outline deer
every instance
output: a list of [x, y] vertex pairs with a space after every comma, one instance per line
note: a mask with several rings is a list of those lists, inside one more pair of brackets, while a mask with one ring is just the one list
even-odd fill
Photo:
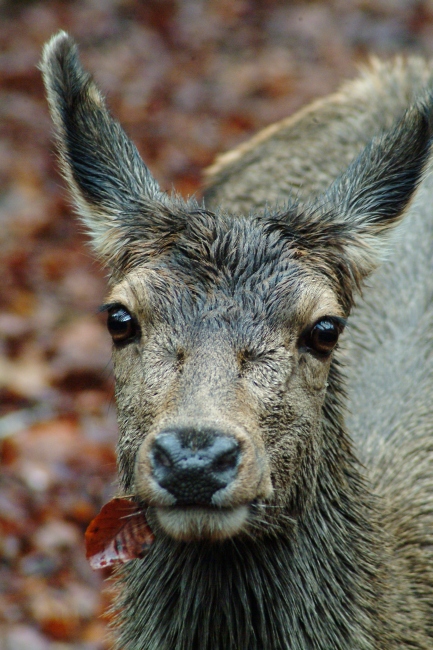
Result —
[[99, 259], [108, 268], [107, 325], [113, 340], [113, 363], [119, 427], [118, 458], [119, 494], [132, 495], [153, 531], [154, 541], [146, 557], [125, 563], [116, 573], [115, 648], [126, 650], [429, 650], [433, 647], [433, 184], [430, 174], [433, 119], [433, 65], [416, 57], [371, 62], [333, 94], [264, 129], [246, 143], [219, 157], [208, 171], [202, 199], [186, 198], [162, 191], [133, 144], [111, 114], [92, 76], [82, 67], [74, 40], [63, 31], [46, 43], [41, 65], [64, 178]]

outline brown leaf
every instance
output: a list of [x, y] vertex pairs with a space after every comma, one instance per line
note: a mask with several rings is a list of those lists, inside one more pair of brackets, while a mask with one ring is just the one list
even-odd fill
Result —
[[92, 520], [85, 532], [86, 556], [94, 570], [108, 567], [116, 563], [124, 563], [130, 560], [141, 557], [147, 552], [154, 541], [154, 537], [141, 510], [133, 501], [123, 498], [114, 498], [103, 506], [100, 513]]

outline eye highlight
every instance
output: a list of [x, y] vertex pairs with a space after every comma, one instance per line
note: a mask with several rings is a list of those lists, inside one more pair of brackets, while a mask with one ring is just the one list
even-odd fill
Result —
[[323, 356], [329, 356], [337, 344], [339, 336], [343, 331], [345, 324], [344, 319], [333, 317], [323, 317], [312, 326], [302, 337], [302, 344], [310, 350]]
[[139, 333], [139, 328], [135, 319], [127, 309], [120, 305], [108, 306], [107, 327], [115, 344], [128, 343], [137, 337]]

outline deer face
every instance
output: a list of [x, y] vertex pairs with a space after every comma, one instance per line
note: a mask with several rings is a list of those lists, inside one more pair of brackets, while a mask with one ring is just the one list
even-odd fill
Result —
[[116, 391], [120, 427], [119, 464], [125, 490], [150, 507], [160, 526], [173, 537], [184, 539], [203, 537], [220, 540], [266, 520], [266, 506], [290, 503], [294, 515], [312, 499], [321, 447], [321, 414], [332, 353], [343, 326], [343, 312], [330, 285], [322, 275], [296, 259], [298, 252], [259, 222], [234, 220], [223, 227], [217, 225], [212, 241], [206, 240], [202, 216], [191, 233], [184, 235], [165, 258], [136, 268], [111, 290], [108, 300], [108, 326], [113, 336]]
[[353, 294], [379, 262], [389, 229], [398, 222], [421, 179], [429, 153], [432, 118], [427, 104], [411, 108], [391, 130], [374, 139], [339, 178], [312, 204], [288, 207], [281, 213], [231, 217], [161, 191], [130, 140], [110, 114], [97, 87], [79, 63], [76, 46], [65, 33], [58, 34], [45, 48], [42, 65], [52, 117], [55, 123], [63, 171], [81, 217], [90, 232], [94, 249], [110, 270], [111, 292], [107, 300], [108, 324], [114, 343], [114, 359], [120, 431], [119, 464], [122, 487], [147, 506], [155, 525], [176, 539], [222, 539], [242, 532], [268, 530], [284, 521], [268, 514], [282, 509], [293, 519], [314, 501], [317, 474], [324, 442], [323, 412], [326, 408], [331, 418], [336, 394], [326, 388], [338, 371], [332, 355], [353, 301]]

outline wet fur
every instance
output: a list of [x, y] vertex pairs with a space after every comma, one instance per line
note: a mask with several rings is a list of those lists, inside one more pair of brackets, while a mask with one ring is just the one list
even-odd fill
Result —
[[[433, 477], [432, 412], [433, 253], [432, 182], [424, 177], [429, 162], [432, 127], [432, 68], [420, 60], [377, 63], [334, 95], [266, 130], [247, 144], [221, 158], [211, 170], [204, 205], [163, 194], [116, 121], [112, 119], [95, 84], [79, 64], [75, 44], [63, 33], [46, 45], [42, 65], [64, 173], [97, 253], [111, 270], [109, 300], [127, 305], [140, 320], [143, 339], [114, 353], [120, 433], [119, 469], [122, 488], [141, 499], [157, 538], [149, 556], [118, 571], [120, 593], [116, 623], [119, 649], [126, 650], [394, 650], [406, 648], [430, 649], [433, 641]], [[233, 507], [248, 502], [248, 525], [230, 539], [181, 542], [168, 537], [158, 517], [158, 500], [150, 484], [146, 446], [156, 433], [172, 423], [204, 425], [210, 421], [245, 441], [247, 461], [228, 503]], [[325, 362], [299, 350], [297, 340], [306, 326], [325, 313], [346, 318], [352, 310], [351, 327], [333, 358]], [[364, 303], [353, 304], [366, 279], [372, 285]], [[388, 254], [390, 260], [369, 278]], [[257, 472], [269, 479], [255, 482]], [[347, 433], [346, 418], [355, 444]]]

